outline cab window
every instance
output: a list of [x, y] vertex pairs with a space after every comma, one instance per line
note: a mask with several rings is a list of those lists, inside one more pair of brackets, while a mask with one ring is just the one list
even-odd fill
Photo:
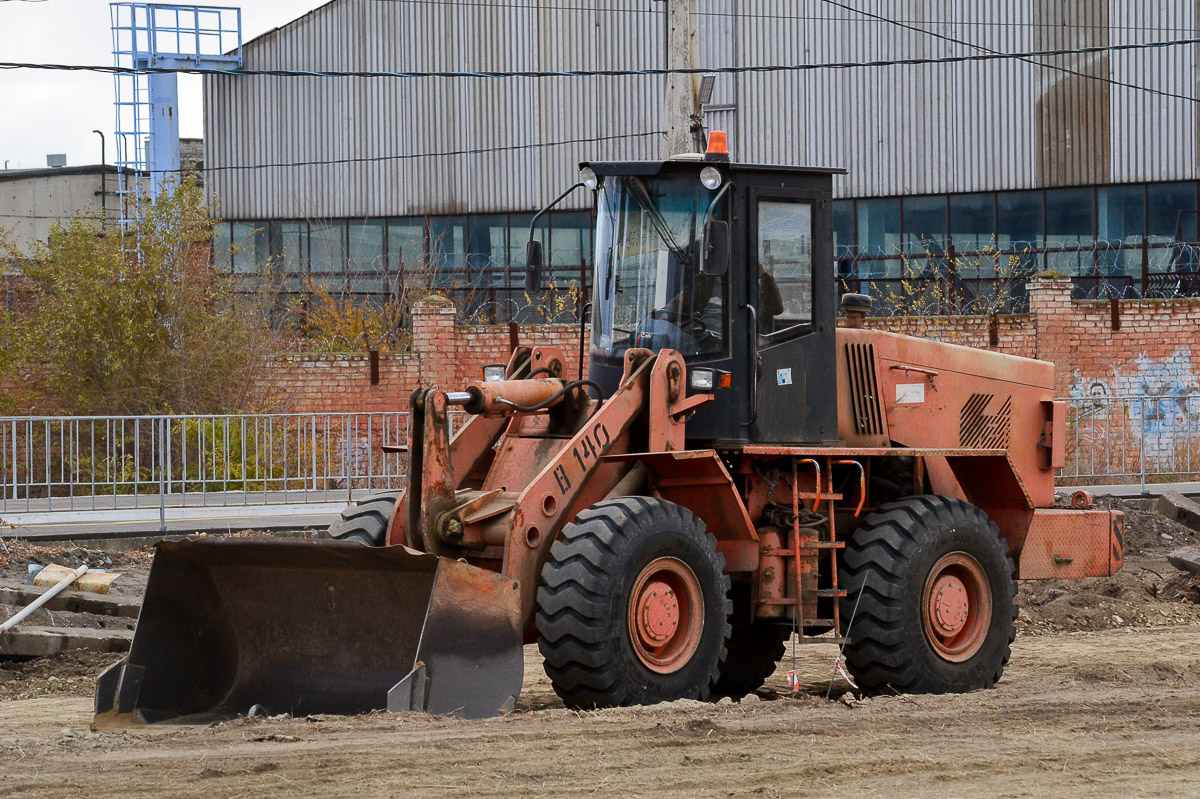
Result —
[[813, 316], [812, 223], [812, 203], [775, 200], [759, 200], [757, 207], [758, 230], [757, 267], [758, 298], [757, 311], [760, 338], [765, 344], [811, 328]]

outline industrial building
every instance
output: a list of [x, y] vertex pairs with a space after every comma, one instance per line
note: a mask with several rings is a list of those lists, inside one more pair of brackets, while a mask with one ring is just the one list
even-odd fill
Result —
[[[842, 64], [916, 59], [927, 63], [718, 73], [702, 115], [707, 128], [727, 131], [734, 160], [843, 167], [849, 174], [835, 178], [836, 269], [844, 287], [892, 296], [915, 279], [937, 283], [946, 308], [968, 309], [995, 284], [1006, 281], [1018, 305], [1025, 275], [1046, 268], [1073, 275], [1081, 296], [1149, 296], [1191, 292], [1196, 285], [1198, 121], [1196, 47], [1175, 45], [1114, 51], [1110, 47], [1194, 38], [1200, 29], [1196, 2], [1133, 3], [1126, 0], [894, 0], [885, 4], [819, 0], [692, 0], [690, 45], [683, 64], [705, 69]], [[207, 180], [223, 223], [214, 256], [217, 267], [249, 276], [276, 269], [292, 288], [314, 280], [336, 290], [373, 296], [395, 291], [416, 270], [461, 293], [461, 305], [505, 316], [526, 302], [521, 271], [531, 214], [574, 182], [578, 161], [652, 159], [662, 156], [664, 76], [650, 75], [551, 77], [306, 77], [247, 75], [205, 77]], [[634, 71], [667, 67], [667, 3], [638, 0], [540, 0], [521, 3], [336, 0], [244, 45], [245, 70], [396, 72]], [[591, 267], [590, 198], [582, 189], [568, 197], [539, 227], [557, 287], [581, 285]], [[1012, 57], [1016, 54], [1088, 50], [1092, 52]], [[968, 56], [987, 60], [927, 62]]]
[[81, 216], [105, 226], [115, 223], [117, 208], [115, 196], [119, 178], [116, 167], [97, 165], [0, 170], [0, 230], [5, 230], [21, 255], [30, 255], [38, 242], [45, 243], [53, 225], [67, 218]]
[[[121, 207], [140, 173], [143, 186], [148, 183], [146, 174], [121, 169], [109, 163], [73, 166], [65, 163], [65, 155], [47, 155], [48, 166], [41, 168], [0, 170], [0, 230], [6, 233], [21, 255], [31, 255], [38, 243], [46, 243], [53, 225], [71, 218], [80, 218], [92, 221], [103, 231], [117, 228], [125, 210]], [[203, 163], [202, 142], [197, 139], [181, 139], [180, 144], [184, 168], [202, 179]]]

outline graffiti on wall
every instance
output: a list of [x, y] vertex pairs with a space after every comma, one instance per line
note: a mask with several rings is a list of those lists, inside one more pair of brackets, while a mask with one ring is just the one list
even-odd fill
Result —
[[1200, 448], [1200, 375], [1191, 348], [1181, 348], [1168, 358], [1156, 360], [1142, 354], [1129, 366], [1114, 364], [1109, 377], [1086, 377], [1077, 372], [1070, 392], [1075, 404], [1077, 426], [1103, 441], [1094, 442], [1110, 448], [1123, 443], [1125, 450], [1132, 446], [1143, 457], [1163, 466], [1200, 468], [1197, 452]]

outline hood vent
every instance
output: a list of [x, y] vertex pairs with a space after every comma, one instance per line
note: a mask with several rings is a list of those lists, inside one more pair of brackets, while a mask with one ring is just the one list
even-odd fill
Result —
[[1011, 397], [1006, 398], [997, 410], [991, 410], [995, 404], [995, 395], [987, 394], [973, 394], [961, 410], [959, 446], [975, 449], [1008, 449], [1011, 421]]
[[846, 348], [849, 388], [856, 433], [863, 435], [882, 435], [884, 431], [883, 419], [880, 407], [873, 349], [872, 344], [847, 343]]

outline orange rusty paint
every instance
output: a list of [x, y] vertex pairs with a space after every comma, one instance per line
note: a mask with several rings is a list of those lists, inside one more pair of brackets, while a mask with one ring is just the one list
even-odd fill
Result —
[[806, 620], [810, 620], [816, 617], [819, 562], [819, 550], [810, 547], [820, 539], [815, 530], [801, 527], [800, 520], [801, 498], [807, 495], [800, 490], [798, 468], [803, 465], [812, 465], [816, 489], [813, 493], [811, 510], [819, 511], [821, 491], [821, 468], [818, 461], [809, 458], [793, 459], [791, 475], [793, 527], [791, 533], [792, 564], [795, 576], [794, 583], [789, 585], [789, 594], [798, 600], [797, 605], [798, 611], [794, 619], [798, 629], [802, 631], [807, 624]]
[[[516, 412], [512, 405], [529, 407], [548, 401], [566, 385], [562, 379], [540, 377], [533, 379], [494, 381], [489, 382], [475, 381], [468, 385], [466, 389], [472, 396], [472, 400], [466, 407], [468, 412], [476, 414], [511, 414]], [[547, 408], [563, 402], [565, 394], [547, 404]]]
[[[1052, 458], [1043, 453], [1047, 416], [1042, 404], [1054, 402], [1053, 365], [1046, 362], [879, 331], [843, 329], [836, 331], [839, 353], [839, 437], [852, 447], [864, 443], [879, 444], [881, 436], [857, 433], [852, 404], [852, 376], [844, 351], [850, 344], [871, 351], [875, 401], [886, 419], [886, 443], [916, 449], [1003, 449], [1031, 507], [1050, 507], [1054, 500], [1054, 472], [1050, 465]], [[964, 486], [970, 500], [979, 505], [979, 498]], [[1011, 479], [1003, 490], [1015, 490]], [[999, 499], [994, 488], [989, 494], [994, 501]], [[1007, 494], [1006, 499], [1015, 500], [1026, 498]]]
[[605, 461], [616, 463], [639, 462], [652, 474], [652, 483], [661, 497], [687, 508], [705, 523], [718, 540], [756, 540], [754, 524], [730, 475], [716, 452], [712, 450], [695, 450], [682, 452], [632, 453], [605, 457]]
[[861, 461], [846, 459], [832, 461], [834, 465], [849, 465], [857, 467], [859, 475], [859, 500], [854, 513], [855, 518], [859, 517], [865, 504], [866, 498], [866, 470]]
[[[657, 357], [645, 350], [627, 351], [626, 378], [613, 396], [594, 409], [593, 413], [570, 438], [526, 439], [535, 442], [542, 441], [546, 456], [528, 460], [526, 467], [537, 470], [523, 485], [507, 486], [521, 492], [519, 502], [512, 512], [504, 548], [504, 573], [520, 581], [522, 619], [531, 626], [534, 613], [538, 575], [548, 557], [549, 549], [563, 527], [580, 508], [582, 499], [592, 503], [606, 495], [624, 475], [623, 467], [604, 462], [604, 455], [626, 451], [631, 426], [647, 407], [652, 380], [651, 375], [658, 358], [679, 354], [668, 351]], [[545, 511], [547, 497], [555, 497], [556, 515], [547, 518]]]
[[1095, 503], [1094, 499], [1091, 493], [1085, 490], [1077, 490], [1072, 494], [1071, 503], [1072, 507], [1084, 509], [1093, 507]]
[[1043, 438], [1040, 443], [1041, 453], [1044, 460], [1043, 468], [1059, 469], [1064, 467], [1066, 462], [1067, 420], [1067, 403], [1063, 401], [1043, 401], [1043, 410], [1045, 419], [1043, 427]]
[[1035, 510], [1018, 561], [1018, 579], [1066, 579], [1112, 575], [1122, 566], [1124, 554], [1124, 516], [1120, 512], [1101, 509], [1050, 508]]
[[687, 564], [673, 557], [661, 557], [646, 565], [635, 580], [630, 595], [627, 613], [628, 631], [635, 655], [647, 669], [660, 674], [674, 673], [687, 665], [699, 646], [704, 622], [704, 603], [699, 581]]
[[992, 612], [992, 599], [990, 585], [981, 565], [972, 555], [962, 551], [955, 551], [945, 555], [937, 561], [926, 579], [921, 602], [923, 631], [935, 654], [950, 662], [964, 662], [976, 654], [987, 638]]
[[420, 503], [416, 510], [416, 524], [408, 531], [411, 538], [415, 528], [420, 537], [421, 551], [441, 555], [449, 555], [453, 552], [441, 541], [435, 528], [440, 516], [455, 504], [455, 482], [449, 443], [448, 408], [446, 393], [439, 390], [432, 390], [425, 395], [424, 410], [424, 449], [421, 466], [421, 493], [410, 490], [410, 495], [420, 496]]
[[646, 450], [653, 452], [679, 451], [685, 449], [685, 420], [673, 413], [672, 408], [684, 397], [686, 369], [682, 356], [673, 350], [665, 350], [656, 357], [650, 378], [648, 414], [649, 432]]
[[540, 369], [547, 369], [551, 377], [561, 377], [565, 368], [566, 360], [564, 353], [560, 348], [551, 346], [536, 346], [531, 349], [529, 374]]
[[762, 619], [782, 619], [788, 617], [788, 611], [785, 607], [788, 583], [785, 559], [789, 552], [784, 546], [784, 534], [777, 527], [759, 529], [760, 545], [759, 568], [757, 574], [757, 600], [753, 609], [754, 617]]
[[[482, 481], [478, 476], [488, 472], [494, 456], [494, 446], [507, 424], [506, 419], [471, 416], [462, 424], [449, 445], [449, 481], [454, 489], [481, 487]], [[429, 392], [417, 389], [410, 397], [410, 416], [413, 421], [412, 436], [408, 449], [411, 453], [409, 489], [401, 493], [386, 533], [386, 544], [391, 545], [403, 544], [421, 550], [423, 537], [414, 526], [408, 534], [409, 527], [419, 519], [419, 514], [409, 514], [408, 499], [410, 495], [421, 497], [421, 489], [412, 478], [418, 474], [423, 476], [424, 448], [429, 432], [425, 423], [424, 408]], [[510, 379], [529, 373], [532, 353], [530, 347], [517, 347], [511, 355], [505, 371]], [[434, 425], [447, 425], [445, 434], [439, 431], [430, 440], [448, 438], [448, 418], [433, 419]]]

